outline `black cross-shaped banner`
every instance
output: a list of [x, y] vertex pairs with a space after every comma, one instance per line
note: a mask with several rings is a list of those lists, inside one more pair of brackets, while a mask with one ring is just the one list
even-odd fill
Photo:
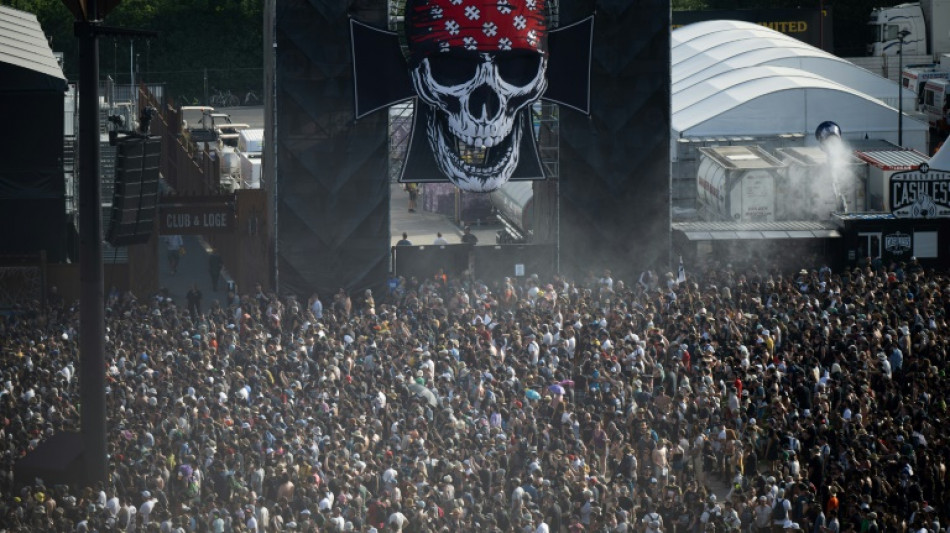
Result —
[[[411, 82], [409, 64], [402, 52], [398, 34], [351, 18], [350, 23], [354, 92], [355, 118], [359, 119], [394, 104], [416, 99], [417, 95]], [[594, 20], [592, 15], [577, 22], [548, 32], [547, 88], [540, 99], [586, 114], [590, 113], [590, 68]], [[447, 182], [447, 178], [438, 171], [423, 134], [428, 118], [428, 106], [416, 103], [409, 150], [400, 181], [424, 182]], [[534, 135], [524, 135], [521, 140], [519, 164], [511, 180], [544, 179]], [[524, 121], [523, 127], [531, 131], [531, 119], [528, 110], [523, 110], [518, 120]]]

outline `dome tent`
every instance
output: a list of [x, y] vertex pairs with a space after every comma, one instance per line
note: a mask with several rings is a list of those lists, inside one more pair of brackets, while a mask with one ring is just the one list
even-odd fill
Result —
[[950, 143], [945, 142], [929, 162], [929, 165], [932, 169], [950, 172]]
[[[672, 38], [672, 140], [685, 137], [718, 136], [765, 136], [798, 133], [809, 139], [816, 125], [825, 120], [833, 120], [841, 125], [845, 138], [878, 138], [897, 143], [897, 109], [888, 104], [896, 103], [897, 84], [795, 39], [756, 24], [734, 21], [710, 21], [685, 26], [674, 30]], [[905, 116], [903, 123], [903, 139], [906, 146], [926, 152], [928, 126], [925, 122]], [[914, 96], [905, 89], [905, 104], [911, 109]], [[888, 100], [887, 94], [894, 94], [893, 100]]]
[[[734, 21], [711, 21], [689, 26], [692, 35], [676, 35], [678, 39], [673, 41], [671, 54], [673, 69], [673, 92], [732, 69], [754, 66], [774, 66], [794, 68], [822, 76], [871, 96], [896, 107], [898, 91], [895, 83], [848, 61], [791, 37], [758, 25]], [[915, 105], [915, 93], [905, 88], [902, 92], [905, 108], [910, 109]]]

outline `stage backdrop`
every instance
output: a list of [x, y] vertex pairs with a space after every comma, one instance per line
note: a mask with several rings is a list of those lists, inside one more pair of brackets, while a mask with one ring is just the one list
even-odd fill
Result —
[[352, 65], [350, 55], [349, 16], [383, 27], [386, 23], [386, 0], [375, 0], [269, 0], [268, 7], [273, 10], [276, 66], [272, 122], [276, 152], [273, 184], [267, 183], [274, 229], [276, 284], [280, 294], [294, 293], [304, 298], [316, 290], [326, 298], [341, 287], [351, 291], [367, 288], [383, 288], [387, 274], [389, 257], [389, 187], [387, 169], [387, 113], [378, 113], [354, 121]]
[[625, 0], [578, 0], [560, 3], [562, 25], [578, 20], [596, 10], [591, 79], [591, 117], [565, 110], [560, 115], [560, 261], [562, 273], [577, 276], [592, 268], [612, 268], [615, 277], [630, 278], [646, 267], [668, 268], [670, 259], [670, 0], [647, 0], [636, 2]]

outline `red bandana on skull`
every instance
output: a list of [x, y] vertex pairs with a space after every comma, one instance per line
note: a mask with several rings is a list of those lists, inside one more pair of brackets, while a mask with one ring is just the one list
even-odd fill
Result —
[[546, 54], [546, 31], [545, 0], [408, 0], [406, 8], [407, 37], [412, 56], [417, 59], [439, 52], [447, 52], [452, 49], [479, 52], [494, 52], [516, 50], [525, 50]]

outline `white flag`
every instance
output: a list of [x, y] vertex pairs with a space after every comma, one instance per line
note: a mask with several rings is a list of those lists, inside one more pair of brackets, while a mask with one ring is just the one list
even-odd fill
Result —
[[678, 274], [677, 279], [677, 283], [682, 283], [686, 282], [686, 276], [685, 269], [683, 261], [682, 256], [680, 256], [679, 261]]

